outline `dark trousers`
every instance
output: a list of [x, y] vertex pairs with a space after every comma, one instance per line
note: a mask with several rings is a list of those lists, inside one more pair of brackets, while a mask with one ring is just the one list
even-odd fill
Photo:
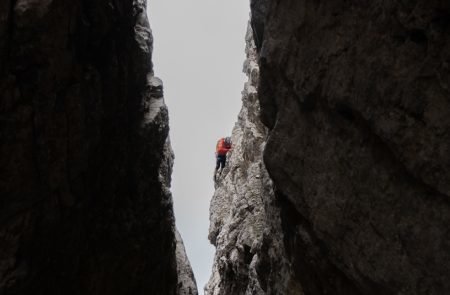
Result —
[[217, 158], [216, 166], [216, 170], [218, 170], [220, 168], [224, 169], [226, 162], [226, 155], [218, 155]]

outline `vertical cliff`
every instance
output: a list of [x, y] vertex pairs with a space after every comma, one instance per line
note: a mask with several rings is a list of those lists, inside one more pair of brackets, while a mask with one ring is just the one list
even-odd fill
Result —
[[[243, 107], [233, 133], [235, 144], [228, 166], [216, 184], [216, 191], [211, 202], [211, 216], [210, 239], [217, 249], [212, 277], [207, 287], [208, 294], [346, 294], [450, 294], [450, 234], [449, 230], [450, 216], [450, 5], [448, 1], [416, 1], [402, 2], [368, 1], [298, 1], [252, 0], [252, 29], [258, 54], [249, 55], [247, 70], [259, 67], [259, 83], [255, 91], [252, 74], [244, 92]], [[262, 128], [259, 118], [268, 129]]]
[[177, 294], [177, 265], [172, 203], [169, 187], [173, 156], [168, 141], [168, 115], [163, 99], [161, 81], [153, 75], [151, 59], [152, 37], [147, 18], [144, 0], [100, 1], [64, 0], [59, 1], [5, 0], [0, 2], [0, 211], [0, 294]]
[[264, 148], [267, 134], [267, 130], [259, 119], [259, 106], [257, 94], [257, 88], [259, 76], [259, 68], [257, 64], [257, 55], [252, 33], [250, 26], [246, 36], [246, 49], [247, 59], [244, 64], [244, 71], [248, 77], [248, 81], [245, 85], [242, 99], [243, 105], [232, 133], [233, 148], [227, 155], [227, 165], [217, 180], [215, 185], [216, 189], [210, 205], [210, 220], [209, 239], [216, 248], [213, 268], [211, 277], [205, 289], [205, 294], [209, 295], [242, 294], [285, 294], [290, 275], [286, 265], [279, 214], [276, 206], [271, 182], [262, 160], [262, 152]]
[[264, 162], [277, 189], [276, 194], [281, 203], [281, 215], [285, 245], [291, 267], [306, 294], [446, 294], [450, 292], [450, 254], [449, 250], [450, 194], [450, 5], [448, 1], [411, 1], [407, 2], [365, 1], [254, 1], [251, 8], [255, 11], [254, 28], [260, 35], [260, 77], [259, 96], [262, 122], [270, 129], [264, 153]]
[[197, 287], [194, 275], [190, 263], [186, 254], [184, 244], [182, 240], [181, 236], [178, 231], [175, 232], [176, 242], [176, 250], [177, 268], [178, 280], [177, 289], [178, 287], [177, 295], [198, 295]]

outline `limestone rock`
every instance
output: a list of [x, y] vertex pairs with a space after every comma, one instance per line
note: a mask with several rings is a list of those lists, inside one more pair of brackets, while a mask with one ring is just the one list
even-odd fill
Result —
[[176, 231], [176, 248], [178, 276], [178, 295], [198, 295], [196, 281], [189, 261], [186, 254], [184, 245], [181, 237], [178, 231]]
[[[346, 1], [294, 1], [252, 0], [252, 30], [255, 34], [257, 55], [250, 55], [245, 64], [246, 70], [259, 67], [259, 83], [249, 82], [244, 92], [243, 107], [233, 133], [235, 144], [228, 165], [217, 182], [211, 205], [209, 238], [217, 249], [211, 278], [206, 288], [207, 295], [240, 294], [303, 294], [308, 295], [331, 294], [432, 294], [450, 294], [450, 233], [448, 229], [450, 222], [450, 92], [450, 4], [446, 1], [387, 2], [383, 1], [350, 2]], [[258, 115], [269, 130], [265, 130], [258, 121]]]
[[285, 254], [282, 241], [279, 212], [274, 205], [274, 196], [272, 188], [272, 183], [262, 162], [262, 157], [267, 131], [259, 119], [259, 106], [257, 96], [257, 89], [259, 70], [256, 60], [257, 55], [250, 28], [246, 36], [247, 46], [247, 59], [244, 64], [244, 70], [249, 78], [243, 92], [243, 105], [232, 133], [233, 148], [227, 155], [227, 165], [216, 181], [216, 189], [210, 205], [210, 222], [209, 239], [216, 249], [212, 274], [204, 293], [208, 295], [273, 294], [285, 294], [290, 278], [285, 259]]
[[177, 269], [172, 201], [169, 189], [173, 155], [168, 142], [168, 113], [162, 97], [162, 84], [154, 76], [151, 62], [152, 38], [146, 14], [145, 1], [18, 0], [14, 1], [0, 1], [0, 254], [0, 294], [92, 294], [177, 294]]
[[255, 1], [267, 4], [267, 14], [262, 18], [264, 31], [259, 61], [260, 67], [259, 97], [263, 121], [270, 130], [264, 153], [264, 161], [277, 190], [276, 195], [280, 203], [284, 239], [289, 262], [305, 294], [450, 294], [450, 231], [450, 99], [450, 3], [446, 1], [303, 1], [273, 1]]

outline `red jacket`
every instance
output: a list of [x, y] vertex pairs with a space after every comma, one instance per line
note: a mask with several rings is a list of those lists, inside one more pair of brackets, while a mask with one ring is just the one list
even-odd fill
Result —
[[221, 155], [222, 156], [227, 154], [227, 153], [231, 148], [231, 144], [226, 146], [224, 138], [221, 138], [217, 143], [216, 147], [216, 151], [217, 155]]

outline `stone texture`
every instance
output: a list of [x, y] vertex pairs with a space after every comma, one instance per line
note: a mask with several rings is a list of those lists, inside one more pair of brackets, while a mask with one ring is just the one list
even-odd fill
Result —
[[262, 43], [264, 39], [264, 24], [266, 15], [268, 10], [269, 0], [250, 0], [251, 13], [251, 17], [250, 21], [254, 42], [257, 50], [260, 50]]
[[257, 86], [259, 75], [256, 50], [252, 36], [252, 30], [249, 29], [246, 36], [247, 46], [247, 59], [244, 65], [244, 70], [249, 78], [243, 92], [243, 105], [232, 133], [233, 148], [227, 155], [227, 165], [216, 181], [216, 189], [210, 205], [210, 222], [209, 239], [216, 248], [213, 268], [211, 277], [205, 289], [205, 294], [209, 295], [270, 294], [288, 294], [287, 289], [291, 276], [287, 268], [282, 240], [282, 233], [278, 207], [274, 205], [274, 196], [272, 188], [272, 183], [262, 162], [262, 157], [267, 131], [259, 119], [259, 105], [257, 97]]
[[168, 113], [163, 101], [161, 81], [154, 77], [151, 63], [152, 37], [147, 18], [144, 0], [99, 1], [49, 0], [1, 0], [0, 5], [0, 236], [0, 294], [177, 294], [177, 269], [172, 202], [169, 187], [173, 155], [168, 142]]
[[264, 161], [276, 188], [276, 195], [280, 203], [284, 241], [292, 269], [305, 294], [450, 294], [450, 231], [450, 98], [450, 2], [437, 0], [395, 1], [254, 1], [251, 7], [267, 6], [267, 14], [262, 18], [264, 32], [260, 50], [260, 75], [259, 98], [262, 112], [261, 119], [270, 130], [264, 154]]
[[176, 233], [176, 255], [177, 261], [178, 283], [178, 295], [198, 295], [196, 281], [190, 263], [186, 254], [185, 248], [182, 240], [181, 236], [177, 230]]

